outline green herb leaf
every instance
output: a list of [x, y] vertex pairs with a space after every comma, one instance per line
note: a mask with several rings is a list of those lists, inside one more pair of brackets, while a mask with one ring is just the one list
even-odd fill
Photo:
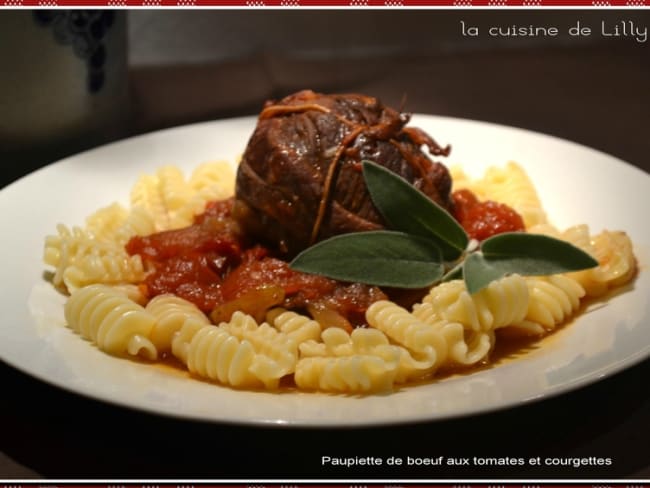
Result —
[[387, 169], [370, 161], [363, 161], [363, 172], [367, 187], [373, 202], [391, 228], [412, 235], [419, 235], [432, 240], [438, 245], [445, 260], [452, 261], [460, 257], [467, 246], [469, 239], [461, 225], [445, 210], [401, 177]]
[[507, 265], [503, 267], [501, 266], [502, 262], [498, 261], [493, 262], [486, 260], [484, 256], [478, 251], [467, 256], [463, 262], [462, 268], [464, 281], [467, 289], [470, 294], [476, 293], [493, 281], [497, 280], [513, 272], [511, 267]]
[[487, 261], [494, 262], [499, 261], [499, 266], [503, 269], [510, 267], [512, 271], [522, 275], [547, 275], [580, 270], [598, 266], [598, 262], [591, 256], [577, 247], [567, 242], [544, 235], [519, 232], [511, 232], [496, 235], [485, 240], [481, 245], [481, 251]]
[[443, 273], [440, 251], [429, 239], [394, 231], [371, 231], [339, 235], [320, 242], [303, 251], [290, 263], [290, 267], [295, 270], [325, 276], [342, 281], [359, 282], [372, 285], [402, 288], [419, 288], [431, 285], [440, 279]]
[[463, 262], [463, 275], [468, 291], [473, 294], [494, 281], [514, 273], [525, 276], [539, 276], [580, 270], [594, 267], [599, 264], [594, 258], [580, 249], [567, 242], [543, 235], [514, 232], [495, 235], [487, 239], [482, 243], [480, 252], [470, 254]]

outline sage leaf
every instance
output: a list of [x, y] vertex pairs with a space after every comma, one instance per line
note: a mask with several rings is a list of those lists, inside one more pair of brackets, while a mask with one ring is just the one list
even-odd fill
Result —
[[476, 293], [493, 281], [500, 279], [509, 274], [513, 273], [512, 268], [507, 265], [502, 267], [502, 262], [498, 260], [493, 262], [489, 261], [478, 251], [467, 256], [463, 262], [462, 268], [463, 270], [463, 277], [467, 289], [470, 294]]
[[395, 231], [369, 231], [339, 235], [317, 243], [298, 254], [290, 264], [291, 269], [304, 272], [321, 275], [342, 281], [363, 283], [371, 285], [402, 288], [421, 288], [437, 282], [443, 274], [442, 260], [439, 249], [428, 239]]
[[502, 269], [509, 267], [512, 271], [522, 275], [548, 275], [591, 268], [598, 266], [598, 262], [591, 256], [577, 247], [567, 242], [544, 235], [519, 232], [510, 232], [496, 235], [485, 240], [481, 245], [481, 251], [486, 260], [492, 263], [499, 262], [498, 266]]
[[466, 248], [469, 240], [467, 235], [462, 227], [449, 213], [401, 177], [387, 169], [370, 161], [363, 161], [363, 173], [367, 188], [374, 204], [392, 229], [414, 235], [419, 235], [434, 241], [441, 250], [443, 258], [448, 261], [457, 260]]

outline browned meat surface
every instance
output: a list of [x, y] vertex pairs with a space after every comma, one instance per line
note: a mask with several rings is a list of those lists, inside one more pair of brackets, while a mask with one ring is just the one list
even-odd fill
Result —
[[451, 179], [445, 166], [431, 160], [420, 148], [426, 145], [431, 155], [447, 155], [450, 147], [442, 148], [428, 135], [416, 128], [405, 127], [410, 117], [382, 104], [375, 98], [356, 94], [326, 95], [304, 90], [278, 101], [268, 101], [259, 116], [256, 128], [248, 143], [237, 174], [235, 214], [247, 232], [283, 253], [292, 255], [320, 239], [348, 232], [383, 228], [383, 222], [373, 205], [363, 180], [360, 161], [371, 160], [399, 174], [451, 212], [453, 204], [450, 197]]

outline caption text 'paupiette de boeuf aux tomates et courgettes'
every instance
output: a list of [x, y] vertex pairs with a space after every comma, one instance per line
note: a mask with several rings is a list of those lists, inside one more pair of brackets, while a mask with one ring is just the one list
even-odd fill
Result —
[[408, 126], [409, 116], [381, 104], [376, 98], [362, 95], [327, 95], [304, 91], [265, 104], [239, 164], [206, 161], [186, 176], [175, 166], [165, 166], [134, 181], [128, 205], [113, 203], [92, 213], [81, 227], [59, 224], [56, 233], [46, 237], [44, 261], [52, 268], [52, 284], [69, 295], [64, 310], [68, 326], [108, 354], [156, 360], [171, 358], [196, 376], [235, 388], [291, 388], [347, 393], [387, 391], [449, 371], [489, 364], [496, 343], [516, 337], [542, 337], [581, 312], [584, 301], [630, 282], [638, 271], [631, 241], [624, 232], [605, 230], [595, 234], [584, 224], [558, 230], [550, 222], [527, 174], [516, 162], [488, 168], [481, 177], [471, 178], [458, 167], [448, 168], [441, 162], [451, 151], [418, 128]]

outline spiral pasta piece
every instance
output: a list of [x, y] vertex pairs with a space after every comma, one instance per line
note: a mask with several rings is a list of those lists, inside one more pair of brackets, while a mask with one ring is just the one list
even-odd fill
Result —
[[568, 319], [579, 309], [581, 298], [585, 295], [585, 291], [579, 283], [570, 277], [558, 275], [543, 277], [532, 277], [527, 279], [530, 296], [525, 320], [539, 324], [546, 329], [551, 329]]
[[140, 255], [130, 256], [119, 250], [115, 252], [99, 254], [93, 253], [75, 259], [74, 263], [65, 268], [63, 275], [63, 281], [70, 292], [82, 287], [93, 284], [114, 284], [137, 283], [142, 281], [146, 274]]
[[430, 358], [423, 360], [416, 360], [408, 350], [402, 346], [390, 343], [388, 338], [381, 330], [370, 328], [357, 328], [350, 333], [340, 328], [328, 328], [321, 333], [321, 341], [309, 340], [300, 345], [301, 358], [313, 357], [372, 356], [378, 356], [384, 358], [387, 362], [386, 369], [396, 357], [398, 361], [394, 363], [396, 370], [392, 380], [397, 383], [401, 383], [414, 378], [424, 376], [432, 371], [436, 361]]
[[349, 356], [310, 357], [302, 359], [298, 362], [294, 376], [296, 385], [300, 388], [308, 390], [319, 390], [328, 392], [351, 393], [362, 393], [386, 391], [392, 388], [396, 375], [398, 358], [384, 358], [377, 355], [355, 355]]
[[[58, 287], [67, 286], [66, 279], [66, 273], [69, 268], [86, 260], [86, 262], [78, 266], [82, 268], [87, 265], [87, 261], [106, 256], [127, 255], [121, 247], [115, 243], [98, 241], [86, 230], [76, 226], [70, 228], [60, 223], [57, 227], [57, 235], [46, 236], [43, 258], [45, 263], [54, 267], [55, 269], [52, 279], [54, 285]], [[72, 271], [73, 278], [69, 278], [75, 288], [89, 283], [83, 277], [83, 271]]]
[[177, 167], [168, 165], [159, 168], [156, 174], [158, 181], [158, 190], [162, 198], [163, 204], [168, 212], [172, 213], [183, 207], [192, 196], [192, 190], [190, 186], [186, 181], [182, 171]]
[[[232, 316], [229, 322], [220, 324], [220, 326], [241, 341], [246, 341], [252, 345], [256, 353], [269, 358], [271, 362], [277, 364], [283, 371], [282, 376], [289, 373], [293, 372], [298, 356], [298, 345], [295, 340], [288, 335], [277, 330], [266, 323], [258, 324], [252, 317], [240, 311], [236, 311]], [[259, 365], [264, 364], [260, 361]]]
[[469, 294], [463, 280], [453, 280], [433, 287], [423, 301], [428, 307], [414, 307], [414, 316], [422, 318], [429, 322], [439, 319], [443, 319], [448, 322], [457, 322], [474, 331], [487, 331], [510, 325], [522, 321], [526, 315], [529, 298], [529, 292], [525, 279], [518, 275], [511, 275], [493, 282], [473, 295]]
[[472, 365], [486, 359], [495, 344], [494, 330], [523, 322], [528, 309], [529, 293], [525, 279], [518, 275], [512, 275], [493, 282], [473, 295], [469, 295], [463, 280], [455, 280], [433, 287], [421, 303], [414, 306], [413, 315], [425, 323], [429, 324], [443, 336], [448, 346], [449, 361], [459, 365]]
[[294, 372], [297, 360], [297, 344], [285, 334], [278, 331], [267, 324], [258, 325], [252, 317], [237, 311], [230, 321], [215, 325], [207, 325], [194, 317], [189, 317], [174, 334], [172, 340], [172, 353], [188, 366], [189, 370], [195, 374], [235, 387], [262, 386], [269, 389], [276, 389], [281, 378]]
[[207, 325], [203, 320], [190, 316], [183, 323], [180, 329], [172, 335], [171, 348], [172, 354], [184, 364], [187, 364], [190, 350], [190, 345], [197, 332]]
[[54, 267], [55, 271], [52, 280], [55, 286], [64, 287], [70, 292], [81, 287], [96, 283], [111, 284], [141, 282], [145, 274], [144, 266], [139, 256], [129, 256], [123, 247], [132, 235], [142, 235], [152, 232], [154, 228], [151, 218], [137, 209], [128, 212], [117, 203], [99, 210], [88, 218], [86, 228], [76, 227], [69, 228], [61, 224], [57, 226], [58, 235], [46, 236], [43, 259], [45, 263]]
[[145, 208], [139, 206], [135, 206], [128, 210], [118, 203], [114, 203], [97, 211], [86, 219], [86, 225], [85, 230], [90, 238], [102, 243], [112, 244], [117, 248], [125, 245], [132, 236], [139, 235], [141, 236], [153, 233], [156, 230], [153, 218]]
[[215, 194], [215, 198], [226, 198], [234, 195], [234, 189], [235, 175], [231, 164], [226, 161], [213, 161], [203, 163], [197, 166], [192, 173], [189, 179], [189, 184], [192, 189], [199, 193], [205, 193]]
[[305, 341], [300, 347], [301, 357], [320, 356], [347, 356], [357, 354], [362, 354], [373, 353], [379, 348], [386, 346], [395, 347], [390, 345], [388, 338], [384, 333], [376, 329], [366, 328], [353, 329], [351, 333], [341, 328], [329, 328], [322, 331], [320, 339]]
[[148, 338], [156, 319], [141, 306], [133, 302], [121, 292], [104, 285], [92, 285], [80, 289], [72, 293], [65, 305], [64, 310], [65, 317], [69, 326], [83, 337], [93, 342], [102, 350], [110, 354], [121, 355], [142, 356], [153, 361], [157, 356], [157, 350]]
[[153, 216], [145, 209], [139, 206], [135, 206], [130, 209], [128, 214], [120, 226], [116, 230], [112, 236], [112, 240], [122, 247], [134, 236], [144, 236], [156, 232], [156, 225]]
[[452, 363], [458, 365], [470, 365], [478, 363], [487, 357], [495, 344], [494, 332], [490, 330], [485, 331], [469, 328], [458, 322], [451, 322], [440, 318], [430, 303], [421, 303], [414, 307], [413, 315], [439, 332], [447, 344], [448, 350], [447, 360], [443, 366], [448, 366]]
[[169, 228], [174, 229], [181, 228], [191, 224], [195, 215], [203, 211], [207, 200], [194, 190], [179, 169], [173, 166], [166, 166], [159, 169], [157, 173], [159, 180], [159, 190], [169, 218]]
[[504, 167], [490, 167], [481, 178], [475, 179], [470, 178], [460, 167], [451, 166], [450, 171], [455, 190], [462, 189], [467, 189], [471, 191], [481, 200], [491, 200], [508, 205], [520, 214], [527, 228], [547, 222], [547, 217], [536, 190], [526, 172], [518, 163], [511, 161]]
[[484, 192], [484, 188], [480, 185], [480, 181], [467, 174], [461, 166], [457, 165], [452, 165], [448, 168], [453, 185], [452, 189], [455, 191], [463, 189], [469, 190], [477, 196], [481, 200], [485, 200], [486, 196]]
[[160, 352], [172, 351], [172, 342], [176, 333], [181, 330], [184, 324], [189, 320], [202, 324], [208, 325], [210, 322], [206, 315], [192, 303], [184, 299], [174, 295], [168, 294], [163, 294], [155, 297], [148, 302], [145, 309], [155, 317], [155, 325], [150, 334], [150, 338], [153, 343]]
[[623, 232], [609, 231], [605, 230], [595, 236], [590, 234], [589, 226], [580, 224], [568, 228], [561, 232], [549, 227], [536, 227], [534, 231], [564, 240], [578, 247], [588, 253], [598, 261], [599, 265], [593, 268], [565, 274], [577, 281], [584, 289], [586, 296], [591, 297], [601, 296], [613, 288], [622, 286], [627, 283], [636, 275], [637, 265], [632, 243], [628, 235]]
[[137, 181], [132, 189], [130, 199], [132, 206], [144, 209], [153, 219], [156, 231], [161, 231], [179, 228], [191, 224], [192, 215], [188, 215], [183, 209], [195, 194], [187, 182], [181, 170], [174, 166], [168, 165], [159, 168], [154, 175], [142, 175]]
[[86, 218], [86, 229], [91, 236], [95, 239], [106, 242], [111, 242], [115, 241], [115, 236], [127, 219], [129, 214], [128, 210], [118, 203], [114, 203], [98, 210]]
[[482, 183], [485, 187], [485, 192], [487, 199], [492, 200], [508, 205], [521, 215], [525, 225], [527, 227], [547, 222], [547, 218], [536, 190], [527, 174], [519, 164], [511, 161], [504, 168], [496, 167], [489, 167], [483, 178]]
[[405, 309], [392, 302], [385, 300], [381, 300], [374, 303], [366, 310], [366, 318], [369, 325], [385, 333], [391, 340], [404, 347], [411, 353], [415, 360], [430, 363], [432, 370], [444, 363], [447, 357], [447, 344], [440, 332], [433, 327], [421, 321]]
[[191, 224], [195, 216], [204, 211], [208, 202], [226, 199], [234, 195], [234, 186], [235, 176], [232, 166], [226, 162], [216, 161], [218, 162], [208, 162], [200, 164], [192, 173], [187, 182], [187, 186], [190, 190], [191, 194], [181, 206], [171, 212], [171, 219], [170, 224], [173, 228]]
[[130, 199], [132, 206], [144, 208], [153, 218], [157, 231], [181, 228], [192, 223], [195, 215], [204, 211], [207, 202], [230, 197], [234, 192], [234, 172], [228, 163], [205, 163], [196, 168], [191, 177], [187, 181], [179, 168], [170, 165], [159, 168], [154, 175], [144, 175], [139, 178], [132, 190]]
[[486, 359], [493, 348], [496, 342], [494, 331], [469, 331], [460, 324], [455, 322], [445, 323], [444, 322], [438, 325], [440, 332], [448, 344], [449, 349], [448, 354], [448, 361], [444, 366], [448, 366], [452, 364], [466, 366], [474, 365]]
[[271, 321], [273, 325], [280, 331], [286, 334], [295, 341], [299, 345], [304, 342], [310, 340], [317, 340], [321, 333], [321, 326], [317, 321], [313, 320], [306, 316], [292, 311], [280, 311]]
[[148, 299], [143, 292], [143, 291], [137, 284], [127, 283], [124, 284], [114, 284], [110, 285], [112, 289], [120, 293], [121, 293], [132, 301], [142, 306], [147, 306]]
[[583, 271], [583, 284], [589, 296], [599, 296], [613, 288], [622, 286], [632, 280], [638, 270], [631, 240], [628, 235], [623, 232], [604, 231], [592, 238], [594, 250], [593, 255], [600, 264], [597, 268]]
[[[255, 345], [245, 339], [241, 339], [222, 326], [206, 325], [195, 330], [187, 348], [186, 363], [190, 372], [234, 387], [257, 387], [262, 386], [268, 389], [276, 389], [281, 378], [294, 371], [297, 358], [295, 355], [289, 367], [266, 354], [256, 351]], [[192, 323], [188, 326], [196, 329], [196, 324]], [[185, 324], [182, 330], [186, 328], [189, 324]]]
[[[433, 287], [420, 303], [413, 306], [413, 315], [417, 318], [431, 324], [443, 320], [448, 322], [453, 321], [461, 323], [467, 328], [478, 331], [484, 328], [484, 322], [491, 322], [491, 314], [485, 309], [478, 311], [462, 280], [453, 280]], [[487, 313], [486, 317], [479, 317], [479, 312]]]
[[305, 389], [347, 393], [374, 392], [391, 389], [398, 378], [402, 352], [400, 347], [389, 344], [387, 337], [380, 331], [372, 329], [356, 329], [350, 334], [339, 328], [328, 328], [322, 332], [322, 343], [310, 340], [301, 345], [302, 357], [298, 362], [294, 376], [297, 386]]
[[[258, 387], [265, 384], [249, 370], [256, 355], [252, 345], [246, 341], [240, 341], [223, 328], [217, 326], [207, 325], [200, 328], [194, 335], [189, 345], [186, 364], [191, 373], [235, 387]], [[265, 386], [272, 388], [277, 386], [277, 382], [268, 382]]]

